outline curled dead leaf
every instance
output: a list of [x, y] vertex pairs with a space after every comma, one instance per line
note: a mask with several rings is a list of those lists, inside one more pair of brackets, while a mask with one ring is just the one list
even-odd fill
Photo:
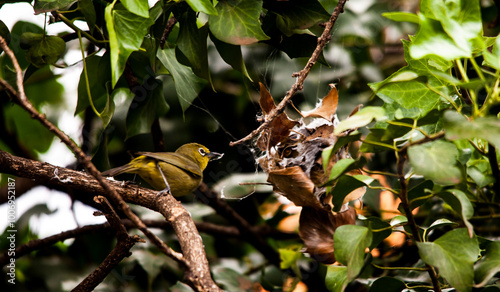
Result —
[[339, 213], [333, 213], [330, 211], [316, 209], [308, 207], [304, 207], [301, 212], [299, 223], [299, 235], [304, 243], [304, 249], [311, 257], [320, 262], [326, 264], [333, 264], [335, 261], [333, 240], [335, 231], [338, 226], [349, 224], [355, 224], [356, 216], [356, 212], [354, 208], [350, 207], [347, 211]]
[[330, 91], [321, 101], [315, 109], [307, 113], [303, 113], [304, 117], [319, 117], [323, 118], [328, 121], [332, 122], [334, 118], [337, 109], [338, 101], [338, 92], [334, 85]]

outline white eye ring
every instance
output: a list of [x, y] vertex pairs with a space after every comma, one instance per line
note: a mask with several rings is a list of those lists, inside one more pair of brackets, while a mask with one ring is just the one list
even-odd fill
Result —
[[204, 156], [207, 154], [205, 150], [203, 148], [199, 148], [198, 150], [201, 155]]

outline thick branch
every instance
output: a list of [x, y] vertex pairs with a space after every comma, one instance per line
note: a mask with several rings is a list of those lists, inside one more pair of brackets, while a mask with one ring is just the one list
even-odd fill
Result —
[[[221, 290], [216, 285], [211, 278], [208, 265], [200, 266], [198, 262], [190, 262], [196, 265], [189, 265], [182, 255], [169, 248], [165, 243], [149, 230], [141, 220], [130, 208], [114, 188], [104, 179], [86, 154], [78, 147], [74, 141], [57, 127], [47, 120], [45, 116], [37, 111], [27, 99], [24, 91], [22, 71], [17, 60], [12, 51], [7, 45], [5, 39], [0, 36], [0, 46], [11, 59], [16, 72], [18, 91], [16, 97], [21, 106], [35, 119], [56, 135], [64, 143], [69, 147], [76, 156], [78, 160], [93, 177], [97, 180], [99, 185], [105, 190], [104, 196], [108, 198], [124, 212], [124, 214], [134, 222], [139, 230], [149, 238], [151, 242], [157, 246], [162, 252], [171, 257], [184, 267], [187, 272], [186, 282], [194, 289], [199, 291], [210, 290], [217, 291]], [[200, 239], [201, 244], [195, 244], [200, 250], [189, 250], [198, 258], [200, 251], [204, 254], [203, 244]], [[194, 226], [193, 220], [185, 220], [191, 222], [179, 222], [187, 224], [183, 227]], [[177, 202], [170, 194], [163, 197], [172, 197], [165, 200]], [[165, 214], [169, 214], [171, 210], [162, 210]], [[197, 231], [194, 227], [190, 232]], [[183, 212], [188, 213], [181, 206]], [[182, 211], [176, 210], [176, 214]], [[185, 250], [186, 256], [190, 256]], [[203, 285], [209, 285], [204, 287]]]
[[270, 113], [265, 116], [265, 121], [260, 126], [245, 137], [237, 141], [230, 142], [230, 146], [234, 146], [250, 140], [257, 136], [262, 130], [268, 128], [269, 124], [280, 114], [284, 111], [287, 105], [291, 102], [291, 98], [295, 95], [297, 91], [302, 90], [304, 82], [316, 62], [320, 56], [324, 48], [331, 38], [331, 31], [338, 17], [344, 10], [344, 6], [347, 0], [340, 0], [326, 25], [322, 34], [318, 39], [317, 46], [304, 68], [299, 72], [292, 76], [297, 78], [295, 83], [292, 86], [283, 99]]

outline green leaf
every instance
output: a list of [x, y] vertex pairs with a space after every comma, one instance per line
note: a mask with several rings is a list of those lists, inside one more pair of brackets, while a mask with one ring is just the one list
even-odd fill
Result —
[[[9, 45], [11, 40], [11, 34], [8, 28], [3, 21], [0, 20], [0, 36], [2, 36], [5, 40], [7, 45]], [[0, 55], [3, 51], [0, 47]]]
[[349, 158], [341, 159], [334, 164], [331, 170], [329, 178], [327, 183], [324, 184], [329, 184], [334, 181], [336, 180], [342, 175], [354, 169], [359, 169], [365, 165], [367, 163], [366, 158], [362, 157], [358, 160], [355, 160], [351, 158]]
[[391, 235], [392, 231], [391, 226], [390, 224], [377, 217], [370, 217], [362, 221], [364, 226], [368, 227], [372, 233], [372, 241], [369, 247], [370, 251], [371, 250], [376, 247], [386, 238]]
[[228, 44], [219, 40], [210, 33], [210, 38], [214, 44], [222, 59], [234, 69], [240, 72], [251, 81], [252, 80], [247, 70], [245, 63], [243, 59], [241, 50], [241, 46], [237, 45]]
[[26, 58], [30, 63], [39, 68], [45, 65], [50, 65], [55, 64], [58, 59], [63, 55], [66, 49], [66, 45], [65, 41], [61, 38], [56, 36], [49, 36], [42, 34], [38, 34], [27, 32], [22, 34], [20, 42], [21, 46], [29, 47], [26, 53]]
[[26, 148], [32, 151], [40, 152], [42, 153], [47, 151], [52, 143], [54, 136], [49, 130], [36, 120], [31, 117], [25, 110], [16, 105], [5, 107], [4, 111], [6, 128], [12, 133], [16, 133], [18, 139]]
[[424, 242], [428, 240], [427, 236], [432, 230], [443, 226], [452, 225], [456, 225], [458, 224], [447, 219], [442, 218], [435, 221], [427, 228], [424, 231], [422, 237], [424, 238]]
[[459, 190], [453, 189], [437, 194], [442, 198], [443, 198], [445, 202], [451, 206], [453, 210], [460, 214], [469, 233], [469, 236], [472, 237], [473, 235], [473, 226], [468, 220], [473, 216], [474, 212], [474, 208], [472, 204], [466, 194]]
[[334, 129], [334, 133], [337, 135], [341, 133], [346, 130], [352, 129], [356, 129], [360, 127], [366, 126], [374, 120], [379, 121], [383, 120], [387, 118], [385, 111], [382, 107], [369, 106], [363, 108], [356, 113], [345, 120], [340, 122]]
[[[132, 95], [129, 89], [121, 87], [122, 88], [118, 88], [114, 89], [110, 95], [108, 92], [107, 96], [106, 103], [103, 110], [100, 113], [100, 117], [103, 124], [103, 127], [106, 128], [111, 120], [113, 116], [115, 108], [115, 105], [114, 100], [116, 96], [124, 95], [127, 96], [132, 96]], [[112, 90], [108, 88], [107, 92], [111, 91]]]
[[474, 276], [473, 265], [479, 254], [479, 249], [478, 242], [476, 237], [470, 238], [466, 228], [459, 228], [448, 232], [433, 242], [417, 242], [420, 257], [427, 264], [437, 267], [441, 276], [447, 280], [451, 286], [462, 292], [472, 291]]
[[454, 185], [459, 183], [462, 178], [462, 172], [458, 165], [457, 159], [458, 157], [458, 150], [454, 144], [446, 141], [439, 140], [423, 144], [412, 146], [408, 149], [408, 153], [410, 164], [415, 172], [416, 173], [424, 176], [424, 177], [442, 185]]
[[[106, 54], [102, 57], [95, 55], [89, 57], [85, 59], [87, 69], [89, 86], [91, 93], [92, 102], [98, 111], [102, 111], [108, 103], [108, 91], [106, 84], [110, 81], [111, 73], [109, 61], [109, 54]], [[81, 112], [90, 106], [89, 95], [87, 89], [84, 69], [82, 71], [78, 86], [78, 98], [75, 115]]]
[[407, 222], [408, 222], [408, 220], [406, 216], [401, 215], [397, 215], [392, 218], [390, 222], [390, 225], [394, 227], [395, 226], [403, 224]]
[[213, 274], [214, 279], [217, 283], [223, 287], [224, 291], [244, 291], [248, 289], [248, 287], [252, 287], [252, 281], [246, 277], [235, 271], [229, 268], [222, 267], [218, 267], [214, 269]]
[[325, 278], [325, 284], [328, 290], [332, 292], [343, 292], [348, 283], [347, 272], [347, 267], [343, 266], [328, 265], [327, 270]]
[[384, 277], [381, 277], [374, 281], [370, 288], [369, 292], [399, 292], [403, 291], [406, 287], [405, 283], [402, 281], [393, 277], [389, 277], [388, 276]]
[[209, 20], [209, 26], [212, 33], [216, 38], [227, 43], [238, 45], [248, 45], [263, 40], [269, 39], [269, 37], [262, 31], [259, 20], [260, 14], [262, 10], [262, 0], [229, 0], [225, 1], [219, 1], [216, 7], [218, 15], [210, 15]]
[[157, 79], [154, 79], [146, 82], [149, 88], [147, 88], [147, 95], [137, 94], [131, 104], [128, 111], [126, 120], [127, 130], [127, 138], [129, 138], [139, 134], [150, 132], [153, 121], [164, 115], [169, 111], [169, 107], [163, 96], [163, 82]]
[[49, 12], [57, 10], [62, 10], [70, 6], [78, 0], [36, 0], [34, 6], [35, 14], [41, 14], [39, 13]]
[[125, 10], [119, 5], [115, 5], [107, 4], [105, 11], [105, 16], [106, 24], [109, 36], [109, 41], [111, 56], [111, 61], [112, 89], [116, 85], [125, 68], [126, 63], [131, 53], [139, 49], [147, 32], [149, 27], [153, 24], [153, 20], [149, 18], [144, 18]]
[[413, 13], [405, 12], [386, 12], [381, 15], [391, 20], [399, 22], [409, 22], [418, 24], [419, 23], [419, 19], [417, 15]]
[[217, 11], [210, 0], [186, 0], [186, 1], [193, 11], [198, 12], [202, 12], [206, 14], [213, 15], [217, 15]]
[[84, 16], [90, 31], [92, 31], [95, 26], [96, 22], [96, 13], [94, 5], [92, 0], [79, 0], [78, 3], [78, 8], [82, 13]]
[[334, 234], [334, 251], [337, 261], [347, 266], [347, 279], [350, 280], [354, 279], [360, 272], [363, 266], [364, 262], [365, 249], [370, 246], [372, 239], [372, 234], [368, 227], [353, 225], [341, 225], [336, 230]]
[[476, 287], [481, 287], [487, 284], [489, 280], [499, 272], [500, 272], [500, 241], [490, 242], [486, 247], [486, 251], [483, 257], [476, 263], [474, 268], [475, 272], [475, 277]]
[[462, 139], [468, 139], [479, 138], [484, 139], [491, 143], [497, 147], [500, 147], [500, 119], [491, 116], [487, 117], [479, 117], [472, 121], [468, 120], [459, 113], [452, 111], [447, 111], [444, 115], [444, 127], [447, 139], [453, 140]]
[[431, 180], [427, 180], [411, 188], [408, 192], [408, 198], [410, 205], [410, 209], [412, 210], [422, 205], [429, 199], [429, 194], [425, 191], [428, 190], [432, 190], [434, 185], [434, 184]]
[[289, 249], [279, 248], [281, 249], [278, 249], [280, 256], [281, 259], [280, 266], [281, 269], [290, 269], [288, 268], [294, 269], [295, 272], [299, 271], [297, 263], [297, 261], [301, 258], [302, 254], [301, 252]]
[[268, 1], [264, 2], [264, 8], [275, 13], [279, 16], [277, 20], [277, 24], [280, 29], [285, 35], [289, 36], [293, 34], [295, 30], [302, 30], [307, 29], [321, 22], [325, 22], [330, 18], [330, 14], [324, 9], [318, 1], [314, 0], [308, 1]]
[[149, 16], [149, 8], [148, 1], [138, 0], [121, 0], [120, 3], [122, 3], [125, 8], [130, 12], [144, 18], [148, 18]]
[[333, 211], [338, 212], [341, 208], [343, 204], [353, 200], [357, 199], [363, 195], [365, 191], [365, 187], [371, 184], [374, 179], [368, 176], [362, 175], [353, 175], [353, 176], [344, 174], [340, 177], [331, 191], [332, 195], [333, 193], [332, 203], [334, 206]]
[[186, 11], [179, 19], [180, 29], [177, 41], [177, 49], [187, 58], [188, 64], [196, 75], [211, 82], [211, 78], [208, 64], [207, 47], [207, 39], [208, 29], [206, 26], [200, 29], [199, 30], [196, 24], [196, 14], [191, 10]]
[[486, 48], [483, 52], [483, 55], [485, 63], [490, 66], [497, 70], [500, 70], [500, 38], [496, 37], [495, 39], [495, 43], [492, 49], [492, 50], [491, 54]]
[[175, 49], [167, 48], [166, 49], [158, 51], [157, 56], [161, 62], [171, 74], [174, 81], [175, 87], [183, 112], [185, 112], [192, 102], [198, 95], [200, 91], [204, 88], [207, 82], [196, 76], [190, 68], [179, 63], [175, 56]]

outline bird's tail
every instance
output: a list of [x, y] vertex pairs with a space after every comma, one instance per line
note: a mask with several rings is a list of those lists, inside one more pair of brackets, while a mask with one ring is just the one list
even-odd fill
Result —
[[133, 173], [137, 168], [132, 165], [130, 164], [132, 163], [129, 163], [122, 166], [110, 169], [105, 171], [101, 173], [104, 176], [115, 176], [124, 173]]

